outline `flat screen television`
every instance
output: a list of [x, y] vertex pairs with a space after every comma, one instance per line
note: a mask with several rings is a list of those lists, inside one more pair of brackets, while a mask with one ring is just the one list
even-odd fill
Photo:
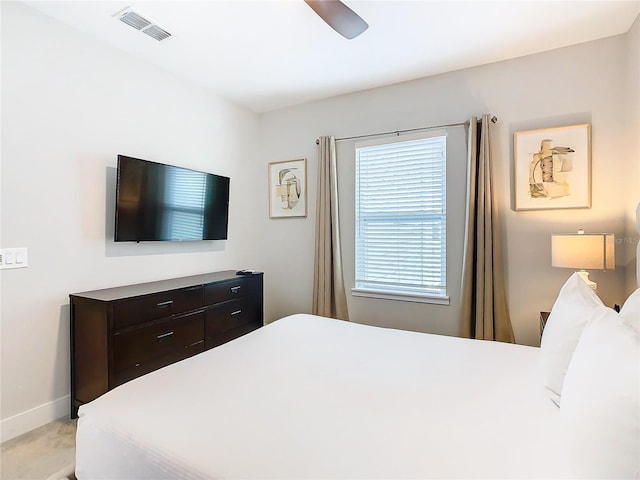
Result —
[[226, 177], [179, 167], [118, 155], [116, 192], [115, 227], [115, 242], [219, 240], [227, 239], [229, 194], [230, 179]]

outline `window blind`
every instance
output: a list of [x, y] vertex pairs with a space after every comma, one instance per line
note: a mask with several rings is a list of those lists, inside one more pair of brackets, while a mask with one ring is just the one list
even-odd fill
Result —
[[176, 239], [193, 238], [202, 235], [203, 229], [206, 192], [206, 176], [200, 172], [185, 170], [170, 169], [166, 178], [165, 191], [165, 217], [162, 222], [165, 236]]
[[440, 135], [356, 148], [356, 243], [355, 288], [384, 293], [426, 296], [446, 296], [446, 135]]

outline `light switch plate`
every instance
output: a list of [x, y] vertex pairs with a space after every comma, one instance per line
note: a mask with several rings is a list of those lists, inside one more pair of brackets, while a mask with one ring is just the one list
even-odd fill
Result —
[[24, 268], [28, 267], [28, 252], [26, 247], [21, 247], [19, 248], [12, 248], [0, 249], [0, 269], [7, 269]]

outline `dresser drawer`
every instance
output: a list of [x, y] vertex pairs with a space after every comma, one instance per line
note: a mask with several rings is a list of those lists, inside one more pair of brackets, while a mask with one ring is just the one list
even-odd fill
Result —
[[114, 378], [115, 384], [110, 387], [112, 388], [128, 381], [166, 366], [197, 354], [204, 351], [204, 339], [200, 341], [169, 353], [160, 357], [155, 358], [145, 363], [139, 363], [132, 367], [115, 373]]
[[255, 321], [255, 315], [252, 315], [251, 302], [246, 299], [237, 300], [223, 303], [213, 308], [208, 309], [206, 313], [206, 329], [205, 327], [206, 336], [211, 336], [216, 334], [234, 329], [242, 325]]
[[203, 310], [177, 318], [161, 321], [114, 334], [114, 371], [120, 372], [146, 363], [175, 351], [181, 350], [202, 340], [203, 336], [205, 314]]
[[206, 286], [204, 296], [205, 300], [205, 304], [210, 305], [214, 304], [242, 298], [248, 295], [249, 286], [247, 280], [247, 279], [240, 277], [232, 281], [223, 282]]
[[162, 292], [126, 300], [114, 303], [113, 308], [114, 310], [113, 315], [114, 329], [119, 329], [124, 327], [141, 323], [197, 309], [203, 307], [203, 286], [196, 286], [191, 288]]
[[221, 345], [237, 338], [261, 327], [262, 325], [256, 322], [250, 322], [233, 329], [211, 336], [207, 336], [205, 340], [205, 349], [209, 349]]

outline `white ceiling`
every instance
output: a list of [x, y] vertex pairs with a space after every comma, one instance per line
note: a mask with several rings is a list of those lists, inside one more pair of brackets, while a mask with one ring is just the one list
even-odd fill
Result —
[[[345, 1], [349, 6], [368, 22], [370, 28], [354, 40], [347, 40], [331, 29], [301, 0], [156, 1], [152, 0], [86, 1], [25, 1], [32, 7], [103, 40], [143, 60], [164, 68], [255, 112], [264, 112], [292, 105], [459, 69], [512, 58], [627, 32], [640, 10], [640, 1], [482, 1]], [[172, 38], [159, 42], [115, 19], [112, 15], [128, 6], [172, 33]]]

